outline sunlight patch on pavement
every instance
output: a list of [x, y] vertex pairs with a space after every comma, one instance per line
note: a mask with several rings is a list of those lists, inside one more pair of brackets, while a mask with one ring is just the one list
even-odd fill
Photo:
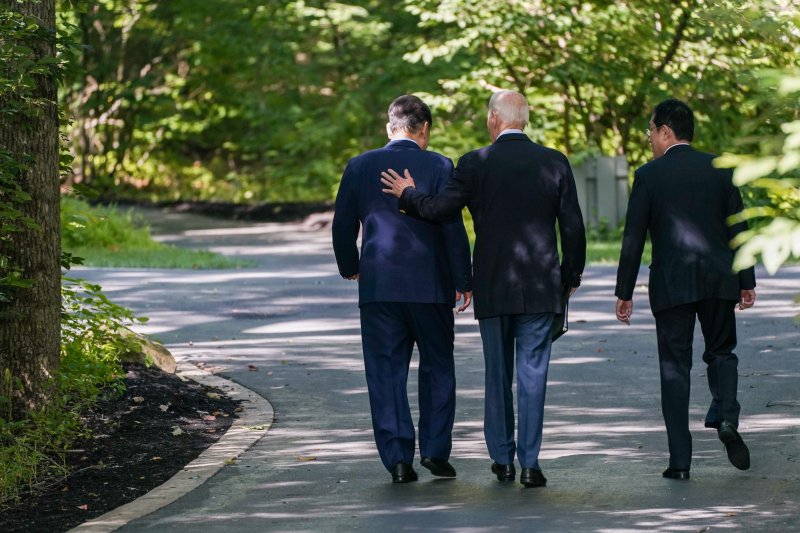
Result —
[[201, 324], [208, 324], [227, 320], [226, 317], [180, 312], [175, 311], [171, 312], [156, 312], [147, 312], [147, 314], [150, 319], [148, 323], [134, 325], [131, 329], [138, 333], [152, 335], [177, 330], [187, 326], [195, 326]]
[[571, 415], [584, 416], [588, 415], [595, 416], [609, 416], [632, 415], [639, 415], [645, 411], [641, 409], [627, 408], [594, 408], [588, 409], [584, 407], [575, 407], [554, 405], [552, 406], [548, 406], [548, 410], [552, 411], [560, 415]]
[[[647, 517], [634, 524], [636, 526], [646, 528], [647, 531], [658, 532], [692, 531], [693, 532], [710, 530], [706, 527], [698, 530], [701, 525], [705, 525], [709, 522], [713, 522], [715, 529], [739, 530], [736, 521], [731, 519], [743, 515], [753, 513], [766, 516], [772, 514], [759, 512], [755, 505], [745, 505], [743, 506], [720, 506], [694, 509], [660, 508], [616, 511], [609, 511], [605, 513], [614, 516]], [[601, 528], [595, 531], [599, 533], [618, 533], [628, 531], [642, 531], [638, 529]], [[697, 523], [698, 519], [704, 522]], [[728, 519], [727, 524], [724, 519]]]
[[572, 357], [570, 358], [561, 358], [551, 359], [550, 364], [572, 365], [576, 364], [599, 363], [603, 363], [608, 362], [608, 358], [592, 357]]
[[744, 417], [740, 425], [749, 432], [782, 430], [789, 429], [800, 431], [800, 417], [791, 417], [781, 416], [777, 411], [769, 414], [755, 415]]
[[[239, 245], [215, 246], [210, 246], [206, 248], [207, 250], [225, 255], [248, 256], [259, 256], [278, 255], [282, 256], [297, 255], [322, 255], [329, 257], [330, 253], [328, 249], [328, 245], [309, 243], [302, 245], [295, 244], [289, 245], [275, 245], [253, 246], [252, 243], [243, 243]], [[329, 273], [333, 273], [333, 267]]]
[[547, 434], [552, 435], [581, 435], [604, 436], [613, 436], [627, 434], [633, 434], [663, 432], [663, 427], [652, 424], [648, 426], [643, 426], [642, 424], [608, 423], [609, 422], [595, 424], [587, 423], [565, 423], [556, 421], [550, 422], [545, 417], [544, 427]]
[[291, 333], [326, 332], [335, 331], [344, 331], [356, 329], [360, 329], [360, 321], [352, 319], [330, 318], [319, 318], [317, 319], [309, 319], [289, 321], [266, 325], [255, 328], [244, 330], [243, 333], [252, 334]]

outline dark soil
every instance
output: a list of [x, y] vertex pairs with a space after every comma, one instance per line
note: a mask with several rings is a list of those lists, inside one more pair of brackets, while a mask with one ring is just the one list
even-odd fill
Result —
[[[127, 391], [121, 397], [101, 403], [83, 418], [93, 437], [75, 443], [66, 458], [72, 473], [65, 479], [54, 480], [48, 490], [26, 496], [14, 507], [0, 509], [0, 529], [3, 533], [20, 532], [52, 532], [66, 531], [79, 524], [133, 500], [166, 481], [222, 436], [232, 423], [240, 403], [225, 397], [221, 391], [140, 365], [125, 364]], [[179, 427], [183, 434], [173, 435]]]

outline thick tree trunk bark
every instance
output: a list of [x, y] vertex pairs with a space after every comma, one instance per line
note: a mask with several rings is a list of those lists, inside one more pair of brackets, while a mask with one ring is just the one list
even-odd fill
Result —
[[[2, 252], [10, 258], [10, 266], [20, 268], [23, 278], [33, 280], [33, 288], [13, 290], [11, 303], [0, 303], [0, 395], [12, 399], [11, 417], [17, 418], [46, 404], [56, 383], [60, 346], [60, 252], [59, 159], [59, 128], [56, 79], [52, 76], [36, 75], [32, 98], [46, 102], [33, 111], [5, 115], [0, 123], [0, 148], [11, 153], [16, 161], [24, 161], [28, 156], [31, 162], [15, 176], [22, 189], [31, 196], [31, 200], [20, 205], [21, 210], [39, 226], [12, 233], [10, 243]], [[52, 37], [27, 44], [33, 49], [37, 59], [55, 56], [55, 0], [32, 1], [0, 0], [0, 8], [33, 17], [41, 27], [51, 32]], [[4, 418], [10, 414], [5, 410], [0, 416]]]

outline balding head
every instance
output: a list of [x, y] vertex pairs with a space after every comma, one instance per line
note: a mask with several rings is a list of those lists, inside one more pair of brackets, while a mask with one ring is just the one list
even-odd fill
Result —
[[494, 93], [490, 99], [487, 117], [487, 128], [492, 142], [494, 142], [499, 134], [506, 129], [513, 128], [523, 130], [527, 124], [529, 119], [529, 108], [525, 97], [516, 91], [502, 90]]
[[497, 115], [500, 121], [508, 128], [513, 128], [524, 129], [528, 122], [529, 118], [529, 109], [527, 101], [523, 95], [515, 91], [506, 90], [502, 90], [494, 93], [490, 99], [489, 104], [489, 111], [494, 111]]

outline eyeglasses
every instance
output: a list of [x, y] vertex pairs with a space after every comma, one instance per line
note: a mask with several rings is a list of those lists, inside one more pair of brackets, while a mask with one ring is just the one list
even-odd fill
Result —
[[649, 127], [645, 131], [645, 132], [648, 138], [650, 138], [652, 133], [656, 133], [662, 127], [666, 125], [664, 124], [656, 126], [652, 131]]

